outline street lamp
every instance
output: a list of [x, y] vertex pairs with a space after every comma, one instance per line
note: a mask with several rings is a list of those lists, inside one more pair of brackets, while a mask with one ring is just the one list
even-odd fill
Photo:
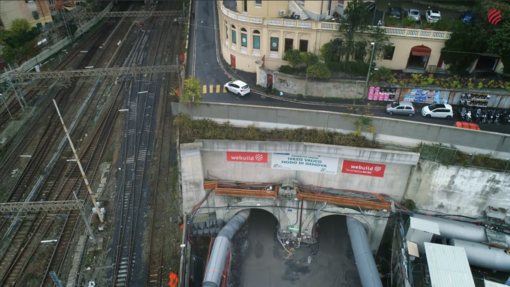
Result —
[[375, 42], [371, 42], [371, 44], [373, 47], [369, 65], [369, 67], [367, 75], [366, 83], [363, 95], [362, 97], [365, 97], [367, 94], [369, 82], [372, 66], [374, 56], [375, 52]]

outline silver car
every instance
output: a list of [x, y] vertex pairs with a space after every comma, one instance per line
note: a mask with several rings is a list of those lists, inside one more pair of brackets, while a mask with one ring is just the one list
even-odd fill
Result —
[[408, 9], [407, 12], [408, 17], [414, 18], [419, 24], [421, 21], [421, 19], [420, 10], [416, 9]]
[[393, 115], [393, 114], [404, 115], [411, 117], [415, 114], [415, 109], [412, 103], [410, 102], [400, 101], [396, 101], [386, 106], [386, 110], [388, 114]]

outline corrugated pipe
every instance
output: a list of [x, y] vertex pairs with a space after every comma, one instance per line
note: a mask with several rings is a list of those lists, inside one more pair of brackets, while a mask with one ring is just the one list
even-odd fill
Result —
[[225, 262], [231, 239], [246, 221], [250, 213], [250, 210], [243, 210], [236, 214], [221, 230], [215, 240], [209, 261], [207, 265], [204, 281], [202, 287], [219, 287], [223, 278]]
[[375, 263], [367, 237], [367, 233], [365, 229], [358, 220], [347, 216], [347, 225], [353, 251], [357, 267], [362, 284], [363, 287], [381, 287], [383, 286]]

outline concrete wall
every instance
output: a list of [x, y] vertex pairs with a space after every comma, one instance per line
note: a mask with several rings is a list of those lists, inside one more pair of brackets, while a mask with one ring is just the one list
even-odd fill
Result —
[[[385, 193], [400, 202], [404, 194], [411, 168], [419, 160], [419, 153], [397, 152], [391, 151], [305, 143], [269, 142], [233, 141], [213, 140], [202, 140], [202, 163], [204, 176], [208, 179], [217, 179], [245, 182], [279, 182], [291, 178], [302, 184], [378, 193]], [[296, 153], [294, 154], [339, 158], [338, 166], [336, 175], [292, 170], [277, 170], [271, 169], [271, 158], [273, 152]], [[343, 160], [350, 160], [368, 163], [377, 163], [386, 165], [384, 177], [376, 177], [342, 173]], [[261, 152], [268, 153], [268, 163], [252, 163], [227, 161], [226, 151]]]
[[404, 198], [414, 200], [416, 205], [420, 210], [448, 214], [458, 214], [472, 217], [481, 216], [488, 206], [507, 208], [510, 206], [510, 173], [502, 173], [457, 166], [446, 166], [430, 161], [420, 160], [418, 165], [414, 168], [409, 180], [409, 185]]
[[[234, 126], [246, 127], [251, 125], [261, 128], [312, 128], [327, 129], [342, 133], [350, 133], [356, 130], [350, 118], [343, 113], [324, 111], [317, 111], [298, 109], [215, 103], [209, 103], [194, 107], [190, 110], [188, 106], [177, 103], [172, 103], [172, 109], [174, 114], [182, 113], [191, 115], [194, 119], [208, 118], [220, 123], [230, 122]], [[495, 157], [510, 159], [510, 136], [506, 134], [463, 129], [447, 126], [429, 124], [390, 118], [373, 117], [373, 124], [377, 132], [376, 140], [381, 142], [407, 146], [415, 146], [421, 142], [430, 143], [440, 143], [452, 145], [464, 152], [489, 154]], [[365, 134], [368, 138], [372, 138], [371, 134]], [[354, 118], [355, 115], [348, 115]]]

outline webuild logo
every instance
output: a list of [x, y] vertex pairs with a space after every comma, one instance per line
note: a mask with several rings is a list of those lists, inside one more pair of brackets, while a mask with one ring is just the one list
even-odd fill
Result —
[[496, 25], [502, 20], [501, 12], [500, 10], [492, 9], [488, 11], [488, 19], [491, 24]]
[[262, 163], [266, 163], [268, 162], [268, 158], [267, 153], [263, 153], [243, 152], [227, 152], [227, 161], [240, 162], [249, 162]]

